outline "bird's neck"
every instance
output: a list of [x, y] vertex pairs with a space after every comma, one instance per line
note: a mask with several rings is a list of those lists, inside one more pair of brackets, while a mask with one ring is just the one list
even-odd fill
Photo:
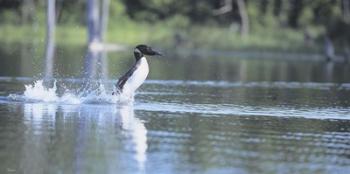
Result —
[[134, 55], [135, 58], [137, 62], [138, 61], [143, 57], [145, 56], [140, 52], [136, 52], [135, 50]]

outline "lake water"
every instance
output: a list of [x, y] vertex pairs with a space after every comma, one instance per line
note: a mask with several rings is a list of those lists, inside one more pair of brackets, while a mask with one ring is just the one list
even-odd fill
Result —
[[[84, 48], [73, 46], [57, 47], [53, 73], [45, 71], [45, 60], [41, 58], [44, 51], [37, 44], [2, 44], [0, 50], [0, 173], [190, 173], [350, 173], [350, 64], [330, 63], [319, 60], [295, 57], [296, 59], [247, 57], [231, 56], [169, 55], [162, 58], [150, 58], [150, 74], [148, 80], [138, 91], [133, 102], [128, 104], [118, 104], [116, 98], [111, 95], [114, 82], [133, 62], [132, 51], [108, 53], [104, 58], [86, 59]], [[53, 81], [40, 83], [44, 76], [56, 79], [55, 87]]]

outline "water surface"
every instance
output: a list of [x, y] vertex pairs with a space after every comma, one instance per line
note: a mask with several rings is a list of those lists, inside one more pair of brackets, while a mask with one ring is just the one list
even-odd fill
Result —
[[[84, 62], [84, 48], [59, 48], [56, 53], [55, 70], [53, 75], [57, 82], [57, 90], [52, 90], [52, 83], [47, 83], [50, 89], [39, 89], [49, 100], [33, 100], [33, 95], [25, 95], [25, 85], [32, 84], [43, 76], [43, 64], [38, 52], [29, 47], [2, 47], [0, 53], [2, 62], [0, 70], [0, 138], [0, 173], [346, 173], [350, 171], [350, 89], [349, 64], [331, 64], [321, 61], [246, 58], [232, 57], [179, 57], [156, 58], [150, 60], [151, 73], [149, 78], [136, 95], [133, 104], [117, 104], [111, 94], [115, 77], [124, 72], [133, 60], [130, 53], [111, 53], [101, 62], [90, 82], [92, 88], [83, 88], [86, 84], [87, 79], [83, 78]], [[19, 55], [19, 48], [28, 54]]]

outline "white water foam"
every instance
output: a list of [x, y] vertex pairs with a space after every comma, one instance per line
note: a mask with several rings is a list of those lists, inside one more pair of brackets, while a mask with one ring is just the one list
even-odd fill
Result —
[[25, 85], [25, 89], [24, 94], [23, 94], [25, 98], [37, 101], [50, 102], [56, 101], [60, 98], [56, 95], [57, 86], [56, 85], [56, 80], [52, 88], [45, 88], [42, 80], [40, 80], [33, 83], [35, 84], [32, 85]]
[[96, 89], [90, 89], [75, 93], [71, 91], [66, 91], [61, 95], [59, 95], [57, 89], [57, 84], [56, 86], [57, 81], [54, 81], [53, 87], [45, 87], [43, 80], [38, 80], [31, 84], [25, 85], [25, 90], [23, 95], [19, 94], [11, 94], [7, 97], [11, 100], [17, 101], [34, 102], [60, 103], [65, 104], [80, 104], [84, 103], [95, 104], [108, 104], [125, 103], [129, 103], [133, 102], [133, 96], [117, 95], [112, 95], [112, 92], [107, 90], [104, 84], [100, 83]]

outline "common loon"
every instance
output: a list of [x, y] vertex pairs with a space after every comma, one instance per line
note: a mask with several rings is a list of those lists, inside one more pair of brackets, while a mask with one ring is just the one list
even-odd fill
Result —
[[[145, 80], [149, 72], [149, 68], [147, 60], [145, 56], [146, 55], [153, 56], [157, 55], [162, 56], [162, 54], [154, 50], [149, 46], [141, 44], [141, 45], [136, 46], [134, 50], [134, 56], [136, 60], [136, 61], [133, 65], [124, 75], [119, 78], [117, 83], [116, 86], [116, 93], [119, 94], [123, 94], [132, 95], [141, 85]], [[115, 95], [114, 91], [112, 94]]]

